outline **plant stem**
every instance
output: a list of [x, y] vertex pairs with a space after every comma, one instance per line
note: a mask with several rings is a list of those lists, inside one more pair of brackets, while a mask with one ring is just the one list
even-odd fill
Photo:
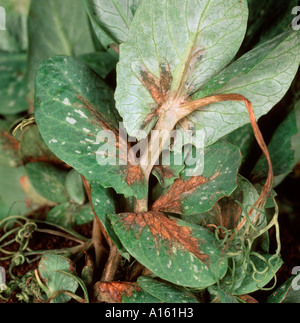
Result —
[[121, 256], [118, 251], [117, 247], [114, 244], [110, 249], [110, 251], [108, 259], [101, 278], [101, 281], [105, 282], [109, 282], [113, 281], [119, 265], [121, 260]]

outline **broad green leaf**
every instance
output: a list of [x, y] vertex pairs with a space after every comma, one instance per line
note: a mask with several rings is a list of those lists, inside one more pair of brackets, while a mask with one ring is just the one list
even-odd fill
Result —
[[[239, 271], [240, 277], [236, 274], [235, 280], [239, 282], [239, 285], [237, 285], [230, 290], [229, 290], [232, 295], [243, 295], [252, 293], [266, 286], [274, 277], [276, 273], [282, 265], [283, 261], [279, 258], [272, 255], [261, 255], [264, 259], [264, 260], [254, 255], [249, 258], [252, 262], [252, 266], [249, 262], [248, 264], [246, 272], [244, 267]], [[254, 272], [253, 266], [257, 269]], [[225, 279], [226, 282], [226, 276]]]
[[[300, 49], [299, 32], [288, 31], [267, 42], [262, 44], [233, 63], [204, 85], [199, 92], [193, 95], [193, 99], [199, 99], [209, 95], [237, 93], [244, 96], [252, 102], [256, 119], [269, 112], [271, 108], [281, 100], [289, 88], [295, 76], [299, 66], [300, 60]], [[193, 124], [195, 130], [203, 130], [206, 135], [206, 145], [211, 145], [220, 138], [249, 122], [249, 117], [246, 109], [244, 103], [236, 102], [221, 102], [210, 105], [195, 112], [189, 116], [181, 123], [181, 127], [185, 128], [189, 123]]]
[[131, 303], [135, 304], [152, 303], [163, 303], [162, 301], [156, 298], [150, 294], [143, 290], [139, 291], [134, 291], [132, 292], [132, 296], [128, 296], [124, 295], [122, 299], [122, 303]]
[[15, 167], [20, 165], [20, 157], [18, 153], [19, 145], [19, 144], [9, 131], [9, 123], [3, 120], [0, 120], [0, 149], [1, 153], [0, 158], [0, 164], [4, 166], [11, 167]]
[[70, 200], [80, 205], [84, 204], [86, 198], [85, 197], [85, 191], [83, 183], [81, 176], [77, 172], [77, 171], [73, 169], [68, 174], [66, 178], [66, 189], [70, 198]]
[[166, 189], [159, 199], [153, 204], [153, 210], [168, 212], [179, 214], [190, 215], [202, 213], [209, 211], [219, 199], [225, 196], [229, 196], [236, 188], [236, 178], [241, 159], [241, 156], [238, 148], [228, 143], [220, 141], [214, 145], [205, 149], [204, 154], [204, 169], [201, 176], [192, 176], [187, 172], [194, 169], [196, 165], [187, 165], [178, 179], [174, 182], [172, 186]]
[[295, 107], [294, 107], [296, 122], [298, 131], [296, 135], [292, 136], [291, 141], [291, 145], [292, 149], [294, 152], [294, 158], [296, 163], [300, 161], [300, 100], [299, 100], [295, 103]]
[[94, 217], [94, 214], [90, 204], [83, 205], [79, 206], [66, 202], [54, 207], [47, 215], [46, 219], [47, 221], [61, 226], [68, 229], [74, 229], [78, 225], [82, 225], [87, 223], [93, 221]]
[[0, 114], [4, 114], [9, 115], [14, 114], [28, 110], [29, 106], [25, 98], [26, 96], [26, 84], [25, 80], [26, 64], [27, 59], [25, 54], [14, 54], [0, 53], [0, 103], [1, 101], [0, 110]]
[[[283, 178], [281, 175], [285, 176], [291, 172], [297, 162], [294, 157], [294, 152], [291, 148], [291, 140], [292, 136], [297, 134], [298, 132], [295, 115], [295, 110], [292, 110], [285, 119], [279, 126], [276, 130], [268, 146], [269, 153], [272, 161], [274, 176], [279, 176], [279, 179], [275, 178], [275, 185], [279, 183]], [[267, 178], [268, 166], [265, 157], [261, 157], [254, 169], [252, 173], [253, 178], [257, 181]]]
[[[75, 293], [78, 287], [78, 281], [72, 277], [68, 276], [60, 271], [71, 273], [69, 274], [76, 274], [75, 268], [75, 264], [69, 259], [63, 256], [58, 255], [49, 253], [43, 256], [39, 263], [38, 269], [41, 277], [44, 281], [46, 285], [47, 293], [47, 297], [50, 298], [55, 292], [63, 290], [68, 291]], [[70, 297], [64, 294], [58, 294], [52, 301], [52, 303], [64, 303], [69, 301]]]
[[35, 162], [37, 163], [30, 163], [25, 166], [26, 173], [28, 177], [30, 182], [36, 191], [43, 197], [48, 200], [57, 203], [67, 202], [68, 196], [65, 186], [65, 182], [67, 174], [66, 172], [55, 167], [50, 164]]
[[157, 212], [146, 212], [144, 213], [126, 213], [118, 215], [110, 215], [111, 222], [117, 235], [128, 252], [139, 262], [156, 275], [165, 280], [181, 286], [200, 288], [205, 288], [215, 283], [223, 277], [227, 270], [227, 259], [223, 258], [216, 239], [213, 234], [206, 229], [175, 218], [168, 218], [163, 213]]
[[214, 299], [214, 304], [215, 302], [220, 303], [227, 303], [225, 304], [232, 303], [238, 303], [237, 299], [221, 288], [216, 286], [212, 286], [208, 288], [209, 293], [217, 297], [217, 299]]
[[0, 32], [0, 51], [11, 52], [19, 52], [27, 50], [28, 45], [27, 24], [27, 18], [30, 4], [30, 0], [0, 0], [0, 5], [5, 9], [6, 15], [6, 30]]
[[113, 187], [118, 193], [143, 199], [147, 194], [147, 183], [138, 165], [134, 164], [129, 157], [126, 165], [127, 156], [126, 141], [119, 133], [117, 112], [114, 108], [113, 91], [91, 70], [81, 62], [72, 58], [59, 56], [50, 59], [43, 63], [38, 73], [37, 78], [35, 109], [35, 117], [42, 136], [49, 148], [62, 160], [74, 168], [88, 180], [99, 180], [103, 187]]
[[81, 0], [48, 0], [46, 5], [42, 0], [32, 0], [31, 2], [28, 26], [30, 43], [29, 50], [29, 55], [27, 75], [29, 91], [29, 99], [33, 101], [34, 82], [39, 65], [48, 58], [55, 55], [62, 55], [77, 56], [88, 53], [93, 52], [93, 45], [90, 33], [87, 14], [85, 14], [85, 9]]
[[244, 37], [247, 23], [248, 11], [246, 1], [232, 0], [225, 1], [219, 0], [212, 1], [208, 0], [201, 1], [193, 0], [155, 0], [151, 1], [141, 1], [130, 27], [128, 39], [120, 48], [120, 61], [117, 67], [117, 88], [115, 96], [118, 110], [123, 118], [125, 127], [130, 135], [140, 139], [145, 137], [145, 133], [139, 133], [139, 130], [145, 130], [147, 134], [155, 124], [162, 107], [178, 105], [203, 85], [230, 62], [238, 50]]
[[142, 276], [137, 279], [138, 285], [145, 291], [160, 300], [166, 303], [199, 303], [195, 296], [192, 293], [185, 289], [169, 283], [167, 283], [150, 277]]
[[[299, 303], [300, 301], [300, 294], [298, 282], [300, 278], [300, 275], [296, 275], [298, 276], [293, 276], [291, 277], [283, 284], [278, 288], [268, 297], [267, 302], [268, 303]], [[297, 286], [297, 289], [295, 289], [295, 286]]]
[[26, 175], [24, 167], [14, 168], [7, 167], [0, 165], [0, 219], [4, 219], [6, 217], [10, 215], [23, 215], [29, 212], [30, 208], [26, 201], [27, 196], [24, 192], [20, 183], [21, 178]]
[[127, 40], [130, 26], [132, 20], [137, 8], [138, 4], [140, 0], [85, 0], [86, 6], [96, 34], [103, 46], [106, 48], [110, 45], [113, 44], [119, 45]]

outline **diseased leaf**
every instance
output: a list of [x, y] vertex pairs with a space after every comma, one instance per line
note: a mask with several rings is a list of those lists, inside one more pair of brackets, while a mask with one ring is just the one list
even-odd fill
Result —
[[[221, 0], [212, 1], [182, 0], [155, 0], [141, 2], [134, 17], [130, 29], [128, 39], [120, 48], [120, 61], [117, 67], [117, 89], [115, 95], [118, 110], [124, 121], [125, 127], [130, 135], [141, 139], [152, 129], [158, 119], [159, 115], [164, 114], [171, 106], [174, 110], [193, 93], [203, 86], [210, 79], [230, 62], [238, 50], [243, 39], [246, 29], [248, 13], [246, 1], [232, 0], [225, 2]], [[145, 133], [138, 132], [145, 129]]]
[[[257, 119], [268, 112], [277, 103], [283, 98], [296, 74], [300, 61], [300, 49], [299, 32], [288, 31], [261, 45], [243, 56], [205, 84], [197, 93], [192, 96], [194, 100], [199, 99], [212, 94], [222, 94], [237, 93], [245, 97], [252, 102], [255, 114]], [[243, 103], [229, 101], [212, 104], [193, 113], [181, 122], [180, 127], [186, 128], [192, 124], [195, 130], [203, 130], [206, 135], [206, 145], [210, 145], [225, 135], [246, 124], [249, 123], [249, 117], [246, 109]]]
[[65, 202], [67, 201], [68, 197], [65, 186], [65, 182], [67, 174], [65, 171], [58, 169], [53, 166], [49, 164], [43, 163], [30, 163], [25, 166], [26, 173], [28, 177], [30, 182], [37, 192], [43, 197], [50, 201], [58, 203]]
[[191, 166], [186, 166], [185, 170], [181, 172], [180, 177], [175, 181], [171, 187], [167, 188], [161, 196], [153, 205], [152, 209], [156, 211], [161, 211], [179, 214], [190, 215], [202, 213], [209, 211], [218, 200], [224, 196], [228, 196], [236, 189], [236, 177], [240, 164], [241, 158], [239, 150], [234, 146], [225, 142], [219, 142], [214, 145], [205, 149], [204, 154], [204, 170], [202, 176], [193, 176], [189, 175], [188, 171], [196, 167], [195, 163]]
[[190, 292], [186, 289], [149, 277], [143, 276], [140, 276], [137, 281], [138, 285], [145, 291], [157, 298], [166, 303], [199, 303], [195, 296]]
[[[38, 268], [41, 277], [44, 281], [46, 285], [47, 290], [47, 297], [50, 298], [55, 292], [63, 290], [65, 291], [69, 291], [74, 293], [78, 288], [78, 284], [77, 280], [70, 276], [66, 275], [61, 272], [67, 272], [71, 274], [76, 274], [75, 265], [71, 260], [63, 256], [58, 255], [49, 253], [44, 255], [40, 261]], [[69, 301], [70, 297], [64, 294], [58, 294], [50, 303], [64, 303]]]
[[98, 302], [115, 303], [122, 303], [122, 299], [123, 297], [127, 297], [131, 298], [133, 296], [133, 292], [137, 292], [142, 290], [141, 289], [137, 283], [125, 282], [97, 282], [94, 287], [94, 295]]
[[[114, 108], [113, 91], [91, 70], [87, 66], [72, 58], [59, 56], [50, 59], [43, 63], [37, 75], [35, 117], [43, 138], [51, 150], [62, 160], [74, 168], [88, 180], [99, 180], [103, 187], [113, 187], [118, 193], [143, 199], [147, 194], [147, 183], [141, 170], [130, 153], [126, 139], [119, 135], [118, 124], [119, 119]], [[51, 79], [51, 86], [48, 85]]]
[[95, 269], [94, 263], [92, 257], [87, 253], [85, 253], [85, 265], [82, 270], [81, 275], [83, 282], [84, 280], [85, 285], [89, 286], [92, 284], [94, 275]]
[[14, 54], [0, 53], [0, 103], [1, 101], [0, 112], [1, 114], [10, 115], [25, 111], [29, 108], [28, 104], [26, 100], [26, 83], [25, 79], [26, 63], [27, 58], [25, 54]]
[[29, 98], [31, 102], [34, 96], [34, 84], [37, 70], [40, 64], [49, 57], [56, 55], [62, 55], [77, 56], [88, 53], [94, 50], [88, 22], [88, 18], [86, 14], [81, 0], [48, 0], [46, 6], [43, 1], [37, 0], [31, 0], [28, 28], [30, 43], [27, 75], [29, 91], [30, 91]]
[[118, 45], [126, 41], [128, 37], [128, 34], [131, 22], [136, 11], [138, 4], [140, 0], [114, 0], [110, 1], [104, 0], [85, 0], [86, 6], [96, 34], [102, 44], [106, 49], [109, 45], [114, 44]]
[[227, 268], [227, 260], [222, 258], [217, 241], [213, 235], [207, 229], [173, 218], [166, 217], [163, 213], [157, 212], [146, 212], [144, 213], [127, 213], [110, 216], [113, 227], [116, 233], [124, 246], [131, 255], [152, 272], [161, 278], [175, 284], [189, 287], [202, 288], [209, 286], [213, 284], [225, 275]]

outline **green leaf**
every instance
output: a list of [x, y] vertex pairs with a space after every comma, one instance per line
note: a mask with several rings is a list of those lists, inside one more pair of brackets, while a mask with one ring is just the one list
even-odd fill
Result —
[[190, 215], [202, 213], [209, 211], [219, 199], [225, 196], [229, 196], [236, 188], [236, 178], [241, 159], [240, 153], [237, 147], [225, 142], [219, 142], [214, 145], [205, 149], [204, 154], [204, 169], [201, 176], [192, 176], [189, 172], [196, 168], [199, 164], [187, 165], [179, 177], [171, 187], [167, 188], [158, 200], [153, 204], [153, 210], [168, 212], [179, 214]]
[[[228, 0], [225, 4], [223, 0], [210, 1], [184, 0], [154, 0], [141, 2], [133, 19], [130, 29], [128, 39], [120, 48], [120, 61], [117, 67], [117, 88], [115, 96], [118, 110], [124, 121], [125, 127], [130, 135], [139, 139], [143, 138], [154, 126], [158, 118], [158, 114], [170, 105], [176, 106], [201, 87], [211, 78], [230, 62], [238, 50], [244, 37], [247, 23], [248, 11], [246, 1]], [[138, 131], [145, 130], [146, 134]]]
[[72, 58], [59, 56], [50, 59], [43, 63], [37, 75], [35, 117], [43, 138], [51, 150], [62, 160], [74, 168], [88, 180], [99, 180], [103, 188], [112, 187], [119, 193], [128, 196], [135, 196], [140, 199], [147, 195], [147, 183], [138, 165], [135, 165], [128, 157], [128, 162], [123, 150], [118, 148], [116, 143], [124, 144], [126, 140], [119, 136], [117, 112], [114, 108], [113, 91], [91, 70], [81, 62]]
[[295, 113], [296, 123], [298, 131], [296, 135], [292, 136], [291, 141], [291, 145], [292, 149], [294, 152], [294, 158], [296, 163], [300, 161], [300, 100], [298, 100], [295, 104], [294, 109]]
[[20, 136], [17, 140], [20, 142], [19, 149], [19, 154], [24, 164], [26, 164], [29, 162], [47, 162], [56, 164], [60, 164], [62, 163], [50, 150], [46, 145], [41, 136], [37, 125], [30, 125], [23, 128]]
[[[48, 253], [43, 256], [39, 263], [38, 269], [40, 274], [46, 285], [47, 291], [47, 297], [50, 298], [55, 292], [63, 290], [65, 291], [69, 291], [74, 293], [77, 289], [79, 284], [78, 284], [77, 280], [72, 277], [66, 275], [61, 272], [66, 272], [72, 274], [76, 274], [75, 265], [71, 260], [65, 257], [59, 255]], [[58, 294], [52, 301], [52, 303], [64, 303], [69, 301], [70, 297], [64, 294]]]
[[49, 164], [35, 162], [37, 163], [30, 163], [25, 166], [26, 173], [28, 177], [30, 182], [36, 191], [43, 197], [52, 202], [59, 203], [66, 202], [68, 198], [65, 186], [65, 182], [67, 174], [66, 172], [55, 167]]
[[134, 303], [138, 304], [153, 303], [163, 303], [162, 301], [156, 298], [150, 294], [142, 290], [140, 291], [134, 291], [132, 292], [132, 296], [128, 296], [124, 295], [122, 298], [122, 303], [129, 303], [127, 304]]
[[159, 299], [165, 303], [199, 303], [195, 296], [192, 293], [185, 289], [169, 283], [165, 282], [149, 277], [144, 276], [140, 276], [137, 281], [140, 287], [145, 291], [158, 299]]
[[81, 60], [97, 73], [100, 77], [105, 78], [106, 78], [109, 73], [116, 68], [116, 64], [118, 60], [113, 52], [109, 51], [105, 52], [101, 52], [85, 54], [78, 57]]
[[[274, 176], [280, 176], [277, 180], [275, 177], [275, 185], [280, 183], [278, 182], [284, 178], [280, 174], [285, 176], [291, 172], [297, 162], [294, 157], [294, 152], [291, 148], [291, 140], [292, 136], [297, 134], [298, 132], [295, 115], [295, 111], [293, 109], [279, 126], [276, 130], [268, 146], [269, 153], [272, 161]], [[255, 167], [252, 173], [253, 178], [257, 181], [267, 178], [267, 172], [268, 168], [267, 163], [265, 157], [261, 157]]]
[[1, 0], [0, 5], [5, 9], [6, 15], [6, 30], [0, 32], [0, 51], [11, 52], [19, 52], [27, 50], [28, 45], [27, 24], [27, 20], [30, 2], [30, 0], [13, 0], [15, 1], [7, 0]]
[[[278, 288], [268, 297], [267, 302], [268, 303], [299, 303], [300, 301], [300, 295], [299, 288], [297, 282], [299, 281], [300, 275], [296, 275], [298, 276], [293, 276], [291, 277], [283, 284]], [[295, 284], [297, 287], [297, 289], [295, 289]]]
[[25, 169], [22, 167], [17, 168], [13, 168], [7, 167], [0, 165], [0, 219], [3, 219], [9, 215], [24, 215], [31, 210], [26, 202], [27, 197], [23, 190], [20, 182], [21, 178], [25, 176]]
[[47, 221], [61, 226], [68, 229], [74, 229], [78, 225], [82, 225], [87, 223], [93, 221], [94, 217], [94, 214], [90, 204], [83, 205], [79, 206], [67, 202], [59, 205], [50, 210], [46, 218]]
[[76, 203], [80, 205], [84, 204], [86, 198], [85, 197], [85, 191], [82, 179], [80, 175], [77, 171], [73, 169], [68, 174], [66, 178], [66, 181], [65, 186], [71, 201]]
[[106, 48], [112, 44], [118, 45], [126, 41], [128, 37], [129, 28], [137, 7], [140, 0], [109, 0], [111, 1], [103, 0], [85, 0], [86, 6], [96, 34], [102, 44]]
[[218, 243], [213, 234], [206, 229], [174, 218], [169, 218], [159, 212], [147, 212], [143, 213], [126, 213], [118, 215], [110, 215], [111, 222], [116, 233], [120, 239], [123, 245], [134, 258], [159, 277], [174, 284], [189, 287], [204, 288], [215, 283], [225, 275], [227, 268], [227, 260], [221, 256], [221, 252], [218, 247]]
[[26, 66], [26, 62], [27, 58], [25, 54], [14, 54], [0, 53], [0, 100], [1, 104], [0, 109], [0, 114], [10, 115], [25, 111], [29, 108], [28, 104], [25, 98], [26, 96], [26, 85], [25, 78]]
[[88, 53], [93, 51], [93, 45], [88, 22], [88, 18], [85, 13], [85, 9], [81, 0], [51, 0], [47, 1], [47, 5], [39, 0], [31, 0], [29, 20], [28, 24], [30, 41], [27, 79], [30, 93], [29, 98], [33, 100], [34, 85], [36, 73], [40, 64], [49, 57], [56, 55], [62, 55], [77, 56]]
[[[300, 61], [300, 49], [299, 32], [289, 31], [261, 45], [243, 56], [205, 84], [200, 91], [193, 95], [193, 99], [199, 99], [209, 95], [237, 93], [244, 96], [252, 102], [256, 119], [269, 112], [271, 108], [281, 100], [289, 88], [296, 74]], [[210, 105], [195, 112], [186, 118], [181, 125], [184, 128], [190, 123], [194, 124], [194, 130], [203, 130], [206, 135], [206, 145], [211, 145], [220, 138], [249, 122], [249, 117], [246, 109], [244, 103], [236, 102], [221, 102]]]
[[[236, 283], [239, 283], [229, 292], [233, 295], [243, 295], [252, 293], [266, 286], [274, 277], [276, 273], [282, 265], [283, 261], [279, 258], [273, 255], [260, 255], [260, 258], [254, 255], [250, 257], [252, 264], [248, 263], [247, 271], [246, 272], [242, 264], [239, 272], [240, 278], [237, 274], [235, 277]], [[253, 265], [256, 269], [254, 272]], [[226, 281], [226, 276], [223, 280]], [[264, 260], [260, 259], [263, 258]]]

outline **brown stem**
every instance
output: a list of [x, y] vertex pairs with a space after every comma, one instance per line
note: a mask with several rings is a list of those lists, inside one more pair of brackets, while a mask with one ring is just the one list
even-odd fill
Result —
[[117, 247], [114, 244], [110, 249], [110, 251], [108, 259], [103, 272], [102, 274], [101, 281], [104, 282], [109, 282], [113, 281], [121, 260], [121, 256], [118, 251]]

